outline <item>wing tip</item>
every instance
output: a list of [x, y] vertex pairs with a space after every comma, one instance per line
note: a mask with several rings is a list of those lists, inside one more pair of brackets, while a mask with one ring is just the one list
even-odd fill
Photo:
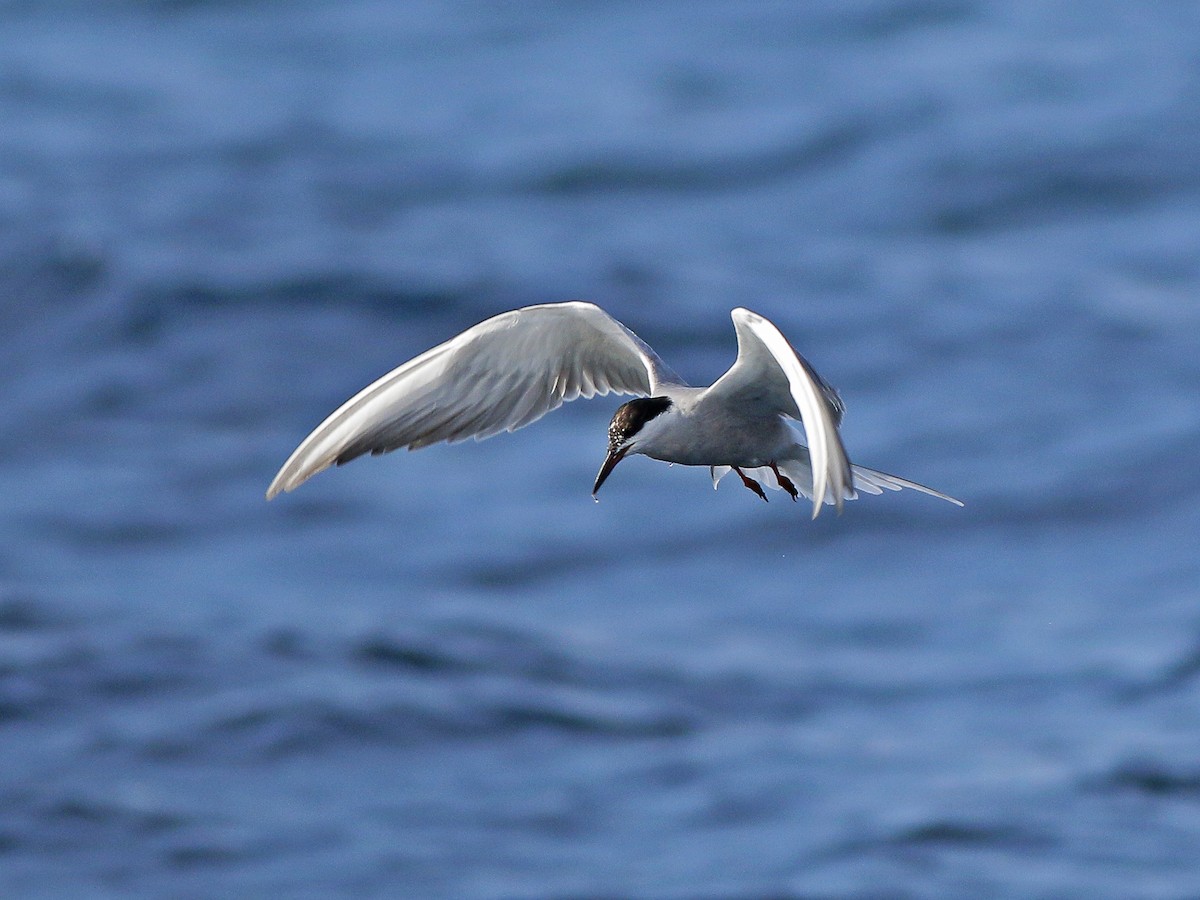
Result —
[[[824, 505], [834, 505], [838, 516], [842, 515], [845, 509], [845, 504], [847, 500], [853, 500], [858, 499], [858, 494], [853, 487], [843, 489], [843, 493], [834, 493], [834, 499], [827, 500], [823, 498], [818, 500], [814, 491], [812, 520], [816, 520]], [[829, 488], [827, 488], [825, 496], [829, 496]]]
[[322, 466], [291, 471], [287, 465], [279, 471], [268, 487], [265, 493], [265, 500], [270, 501], [282, 493], [289, 493], [293, 491], [315, 475], [327, 468], [331, 465], [327, 463]]
[[282, 471], [272, 480], [265, 493], [265, 498], [268, 502], [272, 500], [281, 493], [290, 492], [294, 486], [284, 483]]

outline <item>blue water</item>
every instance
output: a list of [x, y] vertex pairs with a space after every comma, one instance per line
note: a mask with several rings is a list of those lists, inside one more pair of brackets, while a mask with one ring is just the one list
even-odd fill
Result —
[[[1057, 4], [1019, 0], [589, 3], [49, 0], [0, 4], [0, 896], [27, 897], [1193, 897], [1200, 890], [1200, 6], [1176, 2]], [[525, 303], [594, 299], [637, 331], [694, 384], [720, 375], [735, 351], [728, 309], [744, 304], [772, 318], [845, 397], [851, 458], [964, 497], [964, 510], [915, 494], [870, 497], [816, 521], [777, 494], [767, 506], [729, 480], [714, 494], [704, 471], [632, 459], [590, 500], [615, 397], [574, 404], [511, 437], [355, 462], [267, 505], [264, 487], [299, 440], [343, 399], [396, 364], [490, 315]]]

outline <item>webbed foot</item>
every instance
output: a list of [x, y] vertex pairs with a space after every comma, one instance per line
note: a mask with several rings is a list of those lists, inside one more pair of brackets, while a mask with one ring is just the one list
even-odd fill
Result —
[[744, 486], [759, 496], [765, 502], [769, 502], [768, 498], [760, 484], [747, 476], [738, 466], [732, 466], [733, 471], [737, 473], [741, 479]]
[[785, 490], [790, 495], [793, 502], [798, 501], [799, 493], [794, 484], [789, 478], [781, 473], [775, 463], [771, 463], [770, 467], [777, 479], [781, 488]]

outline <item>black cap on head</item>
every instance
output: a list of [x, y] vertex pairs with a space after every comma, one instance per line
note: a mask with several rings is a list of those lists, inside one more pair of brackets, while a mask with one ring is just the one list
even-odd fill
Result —
[[632, 400], [619, 407], [613, 417], [608, 430], [609, 439], [607, 455], [598, 475], [593, 490], [594, 495], [620, 460], [624, 458], [628, 450], [624, 445], [633, 437], [639, 433], [647, 422], [664, 412], [672, 405], [670, 399], [665, 397], [651, 397]]
[[608, 430], [610, 451], [614, 450], [641, 431], [645, 424], [667, 410], [672, 404], [671, 399], [664, 397], [651, 397], [647, 398], [638, 398], [625, 403], [615, 411]]

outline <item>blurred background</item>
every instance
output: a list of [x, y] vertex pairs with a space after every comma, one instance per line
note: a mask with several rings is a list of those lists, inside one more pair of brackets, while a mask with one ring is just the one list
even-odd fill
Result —
[[[1180, 897], [1200, 895], [1200, 254], [1200, 7], [1191, 3], [1011, 0], [826, 0], [819, 2], [506, 3], [422, 0], [7, 0], [0, 10], [0, 893], [12, 897]], [[777, 493], [767, 506], [730, 480], [714, 494], [706, 472], [637, 459], [620, 466], [596, 505], [589, 495], [617, 397], [574, 404], [514, 436], [356, 462], [267, 505], [262, 492], [291, 449], [335, 406], [389, 368], [493, 314], [521, 305], [578, 298], [596, 301], [634, 329], [694, 384], [716, 378], [735, 354], [729, 309], [742, 304], [767, 315], [845, 396], [851, 458], [963, 497], [965, 510], [914, 493], [866, 498], [815, 522]]]

